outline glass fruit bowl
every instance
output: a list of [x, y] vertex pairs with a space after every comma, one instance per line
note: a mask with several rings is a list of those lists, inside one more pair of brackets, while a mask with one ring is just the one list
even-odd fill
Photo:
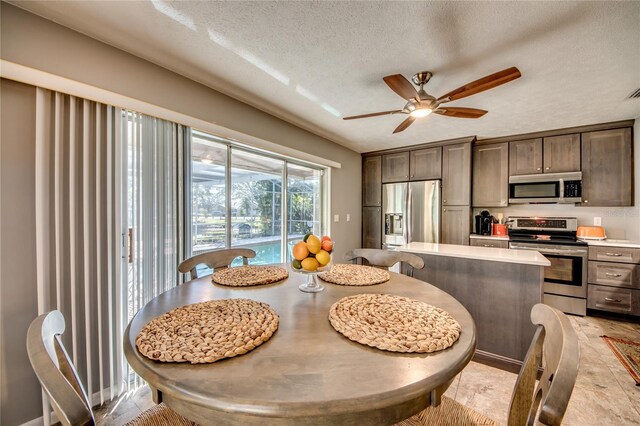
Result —
[[297, 269], [292, 266], [292, 271], [299, 274], [307, 276], [307, 281], [304, 283], [299, 285], [299, 289], [304, 292], [314, 293], [323, 291], [325, 287], [319, 282], [318, 275], [330, 271], [332, 264], [331, 262], [326, 265], [319, 267], [314, 271], [310, 271], [303, 269]]
[[313, 293], [323, 291], [324, 287], [318, 280], [317, 275], [330, 271], [332, 261], [331, 256], [334, 246], [333, 241], [327, 236], [323, 236], [322, 240], [313, 234], [307, 233], [303, 240], [296, 243], [293, 247], [291, 255], [291, 268], [294, 272], [307, 275], [307, 282], [299, 286], [300, 291]]

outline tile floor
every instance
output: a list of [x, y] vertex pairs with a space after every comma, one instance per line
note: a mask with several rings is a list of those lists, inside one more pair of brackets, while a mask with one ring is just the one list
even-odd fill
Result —
[[[640, 386], [636, 386], [634, 381], [600, 337], [602, 335], [640, 341], [640, 324], [595, 317], [581, 317], [569, 316], [580, 340], [581, 354], [579, 374], [563, 424], [570, 426], [640, 425]], [[492, 418], [502, 424], [506, 424], [511, 394], [517, 375], [474, 362], [471, 362], [455, 380], [446, 395]], [[145, 387], [135, 392], [96, 410], [96, 419], [99, 425], [122, 425], [153, 405], [149, 389]]]

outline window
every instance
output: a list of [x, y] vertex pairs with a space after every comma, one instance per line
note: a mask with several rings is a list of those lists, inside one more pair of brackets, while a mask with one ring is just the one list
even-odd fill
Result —
[[321, 180], [322, 174], [320, 170], [291, 163], [287, 165], [287, 226], [288, 238], [287, 261], [291, 261], [291, 250], [294, 244], [301, 239], [306, 233], [310, 232], [320, 236], [322, 232], [321, 220], [322, 214]]
[[[256, 258], [249, 261], [253, 264], [281, 263], [289, 260], [291, 247], [309, 231], [320, 235], [323, 230], [323, 169], [274, 155], [234, 145], [229, 142], [192, 129], [191, 154], [191, 249], [193, 255], [220, 248], [231, 247], [246, 247], [256, 251]], [[283, 240], [289, 243], [283, 246]]]
[[231, 234], [233, 247], [249, 247], [256, 252], [255, 263], [282, 263], [282, 188], [284, 161], [262, 156], [258, 154], [243, 151], [232, 148], [231, 163], [232, 167], [231, 180]]

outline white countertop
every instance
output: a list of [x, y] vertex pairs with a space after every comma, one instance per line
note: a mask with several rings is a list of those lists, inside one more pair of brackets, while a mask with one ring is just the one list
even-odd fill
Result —
[[536, 251], [480, 247], [445, 244], [414, 242], [397, 247], [396, 250], [412, 253], [434, 255], [500, 262], [545, 266], [550, 266], [549, 260]]
[[487, 239], [498, 240], [509, 241], [509, 236], [507, 235], [484, 235], [472, 234], [471, 233], [470, 238], [477, 239]]
[[622, 240], [608, 239], [603, 240], [582, 240], [587, 242], [589, 246], [604, 246], [617, 247], [636, 248], [640, 248], [640, 241]]

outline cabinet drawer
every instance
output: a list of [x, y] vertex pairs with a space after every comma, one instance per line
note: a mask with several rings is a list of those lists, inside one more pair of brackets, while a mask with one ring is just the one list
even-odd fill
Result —
[[640, 249], [634, 248], [613, 247], [597, 246], [589, 247], [589, 259], [592, 260], [612, 262], [640, 264]]
[[503, 248], [508, 248], [508, 241], [504, 240], [500, 240], [477, 238], [470, 238], [470, 246], [484, 247]]
[[617, 263], [605, 262], [589, 261], [588, 270], [588, 279], [590, 283], [613, 286], [619, 286], [623, 287], [636, 288], [640, 289], [640, 265]]
[[640, 290], [632, 289], [609, 287], [597, 285], [589, 284], [588, 291], [587, 306], [591, 309], [635, 315], [640, 315]]

